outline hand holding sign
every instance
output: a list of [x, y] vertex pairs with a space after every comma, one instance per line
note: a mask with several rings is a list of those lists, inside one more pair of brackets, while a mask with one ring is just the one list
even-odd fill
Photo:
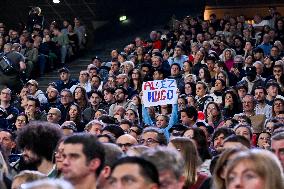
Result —
[[156, 106], [160, 105], [175, 104], [177, 103], [178, 94], [177, 93], [177, 85], [175, 80], [173, 79], [167, 79], [163, 80], [158, 80], [143, 82], [142, 89], [143, 93], [142, 100], [145, 107]]

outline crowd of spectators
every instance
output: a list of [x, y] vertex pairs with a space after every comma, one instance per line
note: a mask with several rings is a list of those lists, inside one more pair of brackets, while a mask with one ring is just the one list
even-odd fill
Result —
[[[196, 17], [188, 16], [181, 21], [172, 20], [170, 26], [164, 30], [151, 32], [148, 40], [138, 36], [121, 51], [115, 49], [110, 52], [109, 60], [103, 61], [99, 56], [94, 56], [87, 68], [80, 71], [79, 78], [73, 78], [68, 67], [63, 67], [58, 70], [58, 80], [52, 81], [44, 92], [39, 89], [40, 84], [34, 79], [28, 80], [13, 99], [13, 90], [6, 87], [1, 89], [0, 100], [0, 138], [3, 166], [3, 184], [10, 185], [9, 181], [13, 179], [12, 188], [41, 188], [39, 187], [87, 189], [96, 188], [117, 189], [121, 188], [170, 189], [200, 189], [204, 188], [221, 189], [246, 188], [271, 189], [283, 189], [284, 141], [284, 20], [275, 8], [271, 8], [268, 16], [263, 18], [257, 14], [249, 23], [244, 16], [217, 18], [215, 14], [210, 15], [210, 20], [202, 20]], [[162, 80], [167, 78], [175, 79], [178, 87], [178, 98], [176, 104], [145, 107], [142, 100], [142, 85], [143, 81]], [[55, 27], [48, 29], [56, 36], [64, 34], [65, 30], [61, 31]], [[59, 179], [50, 182], [46, 177]], [[70, 182], [72, 186], [63, 180]]]
[[[16, 29], [6, 27], [4, 22], [0, 22], [0, 51], [1, 55], [12, 56], [12, 58], [8, 57], [12, 63], [17, 65], [22, 60], [26, 65], [24, 69], [16, 70], [21, 72], [19, 79], [25, 82], [29, 79], [41, 76], [45, 73], [64, 66], [67, 62], [72, 60], [79, 56], [80, 53], [85, 49], [86, 41], [86, 29], [80, 22], [79, 18], [74, 18], [73, 22], [66, 20], [61, 24], [54, 21], [48, 26], [45, 24], [41, 15], [41, 9], [38, 7], [34, 7], [30, 13], [29, 17], [29, 21], [26, 26], [19, 27]], [[9, 84], [0, 82], [0, 85], [6, 84], [11, 88]]]

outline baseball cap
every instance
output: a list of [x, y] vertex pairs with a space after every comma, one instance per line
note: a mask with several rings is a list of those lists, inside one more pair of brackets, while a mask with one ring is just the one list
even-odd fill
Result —
[[277, 82], [273, 81], [269, 81], [269, 83], [268, 81], [265, 87], [267, 90], [270, 86], [274, 86], [278, 88], [279, 88], [279, 84]]
[[256, 76], [256, 68], [254, 67], [247, 67], [246, 70], [246, 75], [249, 76]]
[[29, 85], [36, 85], [34, 86], [38, 87], [38, 82], [35, 80], [32, 79], [30, 80], [26, 83], [27, 87]]
[[69, 129], [75, 131], [73, 132], [77, 132], [76, 124], [72, 121], [67, 121], [69, 122], [65, 122], [59, 127], [62, 129]]
[[57, 71], [59, 72], [57, 73], [63, 73], [61, 72], [68, 73], [70, 72], [68, 68], [64, 67], [63, 67]]

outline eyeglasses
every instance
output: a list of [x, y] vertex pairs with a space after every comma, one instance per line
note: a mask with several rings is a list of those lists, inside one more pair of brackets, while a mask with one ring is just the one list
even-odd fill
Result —
[[128, 133], [134, 132], [137, 136], [138, 134], [138, 132], [137, 131], [133, 129], [129, 129], [129, 132]]
[[57, 113], [49, 113], [46, 115], [51, 116], [57, 115]]
[[122, 146], [126, 147], [130, 147], [134, 144], [128, 143], [123, 143], [125, 144], [121, 143], [117, 143], [117, 145], [120, 147], [124, 147]]
[[139, 140], [139, 144], [145, 144], [143, 143], [149, 144], [158, 143], [160, 142], [152, 138], [147, 138], [149, 139], [144, 140], [146, 139], [141, 139]]
[[64, 98], [69, 98], [71, 96], [67, 95], [62, 95], [59, 97]]

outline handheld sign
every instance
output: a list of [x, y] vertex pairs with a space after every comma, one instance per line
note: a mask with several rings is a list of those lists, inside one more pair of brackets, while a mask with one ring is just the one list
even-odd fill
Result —
[[177, 94], [177, 85], [175, 80], [173, 79], [167, 79], [163, 80], [158, 80], [143, 82], [142, 88], [143, 92], [143, 96], [142, 100], [145, 107], [146, 107], [171, 104], [176, 104], [177, 102], [178, 95]]

